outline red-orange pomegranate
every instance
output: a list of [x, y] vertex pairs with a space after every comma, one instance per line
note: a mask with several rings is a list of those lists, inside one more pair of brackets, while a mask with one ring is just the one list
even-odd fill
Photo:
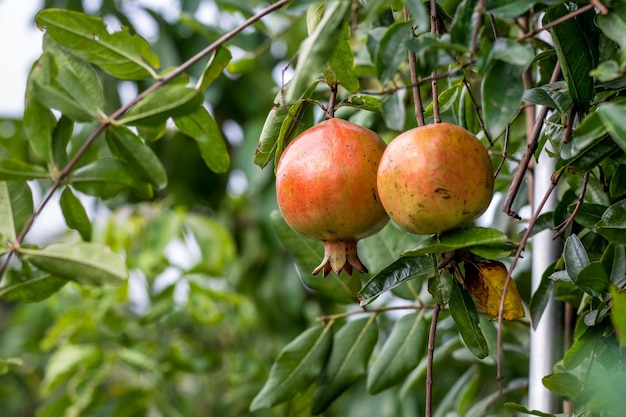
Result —
[[366, 274], [367, 269], [358, 258], [357, 241], [381, 230], [388, 221], [388, 217], [378, 197], [376, 183], [378, 164], [387, 144], [376, 134], [368, 129], [338, 118], [331, 118], [304, 131], [288, 145], [279, 160], [276, 173], [276, 190], [279, 209], [287, 224], [295, 231], [324, 243], [325, 254], [322, 263], [312, 271], [314, 275], [322, 271], [325, 277], [331, 270], [338, 274], [344, 269], [350, 275], [353, 269]]
[[476, 137], [464, 128], [448, 123], [438, 123], [415, 128], [402, 133], [390, 142], [381, 159], [378, 172], [378, 190], [381, 201], [391, 219], [401, 228], [414, 234], [439, 234], [443, 232], [467, 226], [487, 209], [492, 198], [494, 185], [492, 164], [486, 149]]

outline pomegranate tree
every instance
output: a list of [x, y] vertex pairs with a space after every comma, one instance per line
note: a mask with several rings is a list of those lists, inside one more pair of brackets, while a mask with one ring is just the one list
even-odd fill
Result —
[[373, 131], [338, 118], [331, 118], [308, 129], [295, 138], [286, 148], [279, 160], [276, 173], [276, 190], [279, 209], [287, 224], [294, 230], [306, 236], [324, 242], [325, 255], [321, 263], [313, 272], [314, 276], [322, 270], [325, 277], [331, 270], [338, 274], [344, 269], [350, 275], [353, 269], [366, 274], [367, 269], [358, 258], [356, 241], [380, 231], [389, 220], [378, 196], [376, 182], [378, 164], [387, 144]]
[[440, 233], [467, 226], [487, 209], [492, 198], [494, 185], [492, 164], [485, 148], [477, 138], [464, 128], [448, 123], [439, 123], [418, 127], [404, 132], [391, 141], [381, 159], [378, 172], [378, 191], [381, 201], [389, 216], [399, 227], [411, 233], [420, 234]]

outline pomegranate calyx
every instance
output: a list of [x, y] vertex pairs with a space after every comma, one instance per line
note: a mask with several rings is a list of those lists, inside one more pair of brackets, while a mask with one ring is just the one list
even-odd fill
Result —
[[312, 274], [316, 275], [322, 270], [324, 278], [332, 271], [337, 275], [344, 269], [348, 275], [352, 275], [353, 268], [362, 273], [368, 273], [367, 269], [359, 259], [357, 251], [357, 239], [345, 239], [329, 241], [324, 241], [324, 246], [325, 252], [324, 257], [320, 265], [313, 270]]

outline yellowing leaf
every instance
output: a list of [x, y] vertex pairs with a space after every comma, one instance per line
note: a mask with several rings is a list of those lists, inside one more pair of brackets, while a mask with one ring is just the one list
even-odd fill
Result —
[[[488, 261], [484, 262], [477, 262], [473, 264], [466, 264], [465, 270], [466, 274], [465, 279], [465, 284], [468, 291], [472, 296], [477, 306], [493, 317], [497, 317], [500, 307], [502, 294], [508, 273], [505, 265], [498, 261]], [[525, 316], [523, 305], [515, 283], [511, 278], [508, 285], [504, 305], [503, 318], [507, 320], [513, 320]]]

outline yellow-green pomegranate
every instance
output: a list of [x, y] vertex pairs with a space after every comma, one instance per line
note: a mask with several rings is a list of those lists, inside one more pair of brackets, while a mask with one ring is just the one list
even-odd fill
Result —
[[494, 185], [492, 164], [485, 148], [477, 138], [464, 128], [448, 123], [439, 123], [418, 127], [404, 132], [390, 142], [381, 159], [378, 170], [377, 187], [381, 201], [390, 218], [401, 228], [414, 234], [439, 234], [443, 232], [468, 226], [487, 209], [492, 198]]

